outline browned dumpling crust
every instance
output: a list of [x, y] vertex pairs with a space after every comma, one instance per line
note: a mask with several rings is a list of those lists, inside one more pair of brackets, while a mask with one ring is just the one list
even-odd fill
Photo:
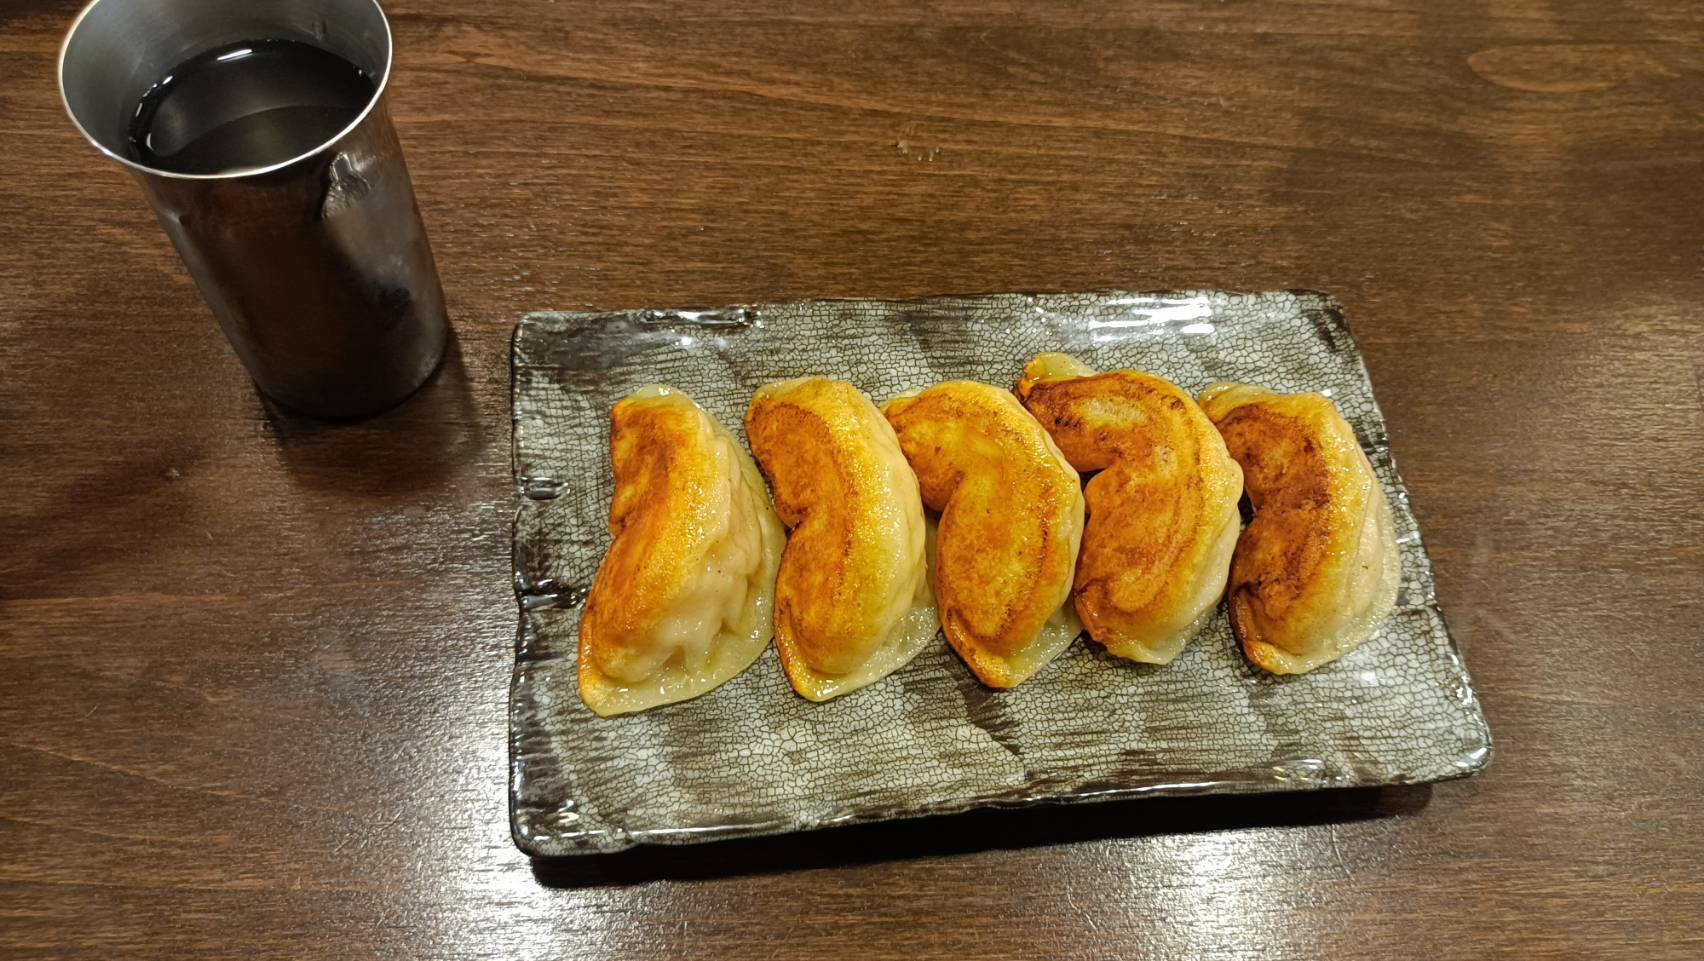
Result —
[[924, 505], [940, 513], [934, 582], [936, 601], [946, 638], [979, 678], [990, 687], [1009, 688], [1023, 682], [1066, 648], [1081, 628], [1067, 604], [1083, 527], [1084, 509], [1079, 477], [1044, 430], [1009, 391], [976, 382], [952, 381], [889, 402], [883, 409], [916, 476]]
[[578, 675], [581, 698], [592, 711], [605, 716], [639, 711], [704, 694], [746, 669], [762, 652], [771, 637], [773, 587], [784, 536], [755, 464], [733, 436], [686, 395], [666, 386], [645, 387], [614, 405], [611, 412], [610, 454], [615, 481], [609, 520], [613, 543], [602, 561], [586, 601], [579, 632]]
[[1127, 369], [1099, 373], [1065, 354], [1041, 354], [1028, 364], [1015, 391], [1078, 472], [1093, 474], [1086, 486], [1087, 521], [1073, 589], [1075, 609], [1092, 638], [1118, 656], [1145, 663], [1169, 664], [1214, 613], [1224, 590], [1240, 526], [1239, 502], [1244, 478], [1212, 422], [1188, 394], [1164, 379]]
[[779, 516], [790, 532], [776, 581], [775, 640], [784, 669], [795, 691], [810, 700], [821, 701], [857, 690], [899, 669], [935, 638], [938, 628], [926, 566], [927, 527], [917, 482], [892, 428], [866, 395], [845, 381], [808, 377], [765, 385], [754, 394], [744, 422], [752, 451], [769, 480]]
[[1221, 432], [1229, 452], [1242, 467], [1254, 518], [1241, 536], [1231, 566], [1227, 603], [1233, 629], [1250, 661], [1273, 674], [1302, 674], [1349, 653], [1373, 635], [1394, 606], [1401, 571], [1389, 507], [1382, 489], [1351, 428], [1328, 398], [1316, 393], [1281, 394], [1242, 384], [1220, 383], [1203, 392], [1200, 404]]

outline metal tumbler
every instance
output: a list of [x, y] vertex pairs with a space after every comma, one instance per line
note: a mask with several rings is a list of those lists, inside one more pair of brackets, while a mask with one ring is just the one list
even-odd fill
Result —
[[[93, 0], [74, 21], [61, 50], [58, 82], [71, 119], [92, 144], [127, 168], [137, 181], [259, 391], [289, 408], [320, 417], [347, 418], [376, 412], [402, 401], [428, 378], [444, 354], [448, 331], [442, 290], [385, 98], [393, 56], [388, 22], [374, 0]], [[259, 40], [301, 41], [344, 59], [373, 78], [374, 91], [364, 110], [328, 141], [270, 165], [214, 174], [183, 174], [144, 165], [129, 155], [130, 122], [142, 97], [176, 65], [222, 46]]]

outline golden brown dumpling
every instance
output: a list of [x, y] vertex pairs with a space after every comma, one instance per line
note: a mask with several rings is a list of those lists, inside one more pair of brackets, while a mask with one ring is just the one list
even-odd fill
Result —
[[776, 583], [775, 640], [784, 670], [797, 693], [813, 701], [823, 701], [871, 684], [911, 661], [939, 630], [926, 568], [926, 524], [917, 484], [893, 430], [867, 396], [847, 382], [812, 377], [767, 384], [755, 393], [744, 420], [752, 450], [770, 481], [778, 514], [790, 531]]
[[1041, 354], [1029, 363], [1015, 391], [1078, 472], [1096, 472], [1086, 486], [1087, 521], [1073, 589], [1076, 610], [1091, 637], [1117, 656], [1158, 665], [1171, 662], [1218, 607], [1239, 531], [1242, 473], [1210, 420], [1187, 394], [1163, 379], [1125, 369], [1099, 374], [1065, 354]]
[[582, 700], [597, 714], [607, 716], [637, 711], [702, 695], [743, 671], [760, 655], [771, 637], [773, 588], [784, 536], [755, 465], [730, 433], [680, 391], [660, 386], [643, 388], [616, 404], [611, 412], [610, 450], [615, 483], [608, 526], [615, 539], [599, 568], [586, 601], [579, 632], [578, 676]]
[[1347, 654], [1373, 634], [1392, 609], [1401, 575], [1389, 507], [1380, 485], [1351, 428], [1328, 399], [1318, 394], [1279, 394], [1257, 387], [1221, 382], [1203, 392], [1200, 404], [1219, 429], [1230, 453], [1241, 465], [1255, 517], [1241, 536], [1231, 566], [1228, 602], [1231, 624], [1250, 661], [1275, 674], [1304, 673]]
[[924, 505], [941, 512], [936, 549], [935, 596], [943, 628], [949, 642], [985, 685], [1008, 689], [1026, 680], [1068, 646], [1082, 628], [1066, 603], [1083, 529], [1084, 507], [1079, 478], [1042, 427], [1008, 391], [970, 381], [953, 381], [891, 401], [883, 408], [917, 477]]

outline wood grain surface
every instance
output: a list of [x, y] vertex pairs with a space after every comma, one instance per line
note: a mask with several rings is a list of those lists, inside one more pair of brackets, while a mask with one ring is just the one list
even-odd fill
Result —
[[[1288, 0], [1284, 2], [658, 0], [389, 0], [399, 54], [392, 101], [459, 334], [455, 354], [423, 393], [389, 415], [333, 428], [265, 410], [130, 181], [80, 140], [59, 107], [52, 66], [75, 2], [0, 0], [0, 954], [3, 958], [606, 958], [789, 957], [1704, 958], [1704, 87], [1704, 6], [1689, 0]], [[535, 867], [511, 846], [506, 823], [505, 709], [512, 640], [506, 344], [526, 308], [703, 305], [803, 297], [1195, 286], [1321, 288], [1339, 296], [1360, 339], [1437, 569], [1439, 595], [1480, 689], [1498, 746], [1488, 774], [1430, 789], [994, 813]]]

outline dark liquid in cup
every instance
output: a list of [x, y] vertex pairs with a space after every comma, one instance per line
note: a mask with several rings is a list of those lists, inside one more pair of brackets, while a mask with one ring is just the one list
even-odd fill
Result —
[[130, 159], [157, 169], [186, 174], [215, 174], [267, 166], [301, 155], [331, 139], [351, 123], [367, 105], [375, 91], [375, 82], [366, 72], [338, 56], [301, 41], [263, 40], [228, 45], [197, 55], [174, 68], [141, 98], [129, 128]]

